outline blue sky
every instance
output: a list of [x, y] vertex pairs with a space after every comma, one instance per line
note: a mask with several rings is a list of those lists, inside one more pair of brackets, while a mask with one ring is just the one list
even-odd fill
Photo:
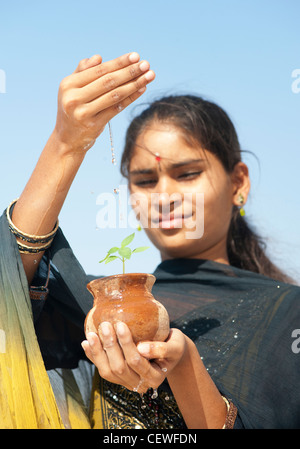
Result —
[[[0, 73], [5, 74], [5, 86], [0, 89], [0, 111], [0, 207], [2, 211], [12, 199], [19, 196], [55, 123], [57, 92], [61, 79], [72, 72], [80, 60], [98, 53], [107, 61], [129, 51], [138, 51], [142, 59], [147, 59], [156, 73], [156, 78], [139, 103], [148, 102], [164, 94], [177, 93], [196, 93], [218, 103], [229, 113], [237, 129], [243, 149], [253, 152], [258, 158], [245, 154], [245, 162], [249, 165], [252, 182], [252, 191], [246, 210], [247, 218], [267, 240], [269, 251], [281, 266], [300, 281], [299, 193], [300, 189], [300, 129], [299, 125], [300, 95], [292, 85], [300, 86], [292, 76], [292, 72], [300, 68], [299, 32], [300, 0], [153, 0], [149, 2], [116, 0], [112, 2], [94, 1], [18, 1], [0, 3]], [[75, 253], [88, 273], [114, 274], [122, 268], [116, 263], [99, 266], [98, 262], [110, 247], [120, 242], [133, 229], [96, 229], [97, 197], [101, 192], [109, 192], [123, 182], [117, 167], [111, 165], [109, 136], [106, 129], [85, 160], [72, 187], [60, 217], [60, 223]], [[135, 112], [135, 107], [130, 107], [112, 121], [117, 160], [120, 160], [126, 128]], [[152, 248], [146, 252], [139, 254], [127, 264], [127, 271], [153, 271], [160, 260], [156, 250]], [[136, 237], [136, 245], [148, 244], [146, 235], [141, 231]]]

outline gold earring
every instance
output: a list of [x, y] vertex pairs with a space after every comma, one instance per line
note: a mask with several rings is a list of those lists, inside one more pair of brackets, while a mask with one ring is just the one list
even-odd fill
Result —
[[245, 216], [245, 211], [243, 207], [244, 201], [244, 197], [240, 192], [238, 196], [238, 201], [240, 205], [240, 211], [239, 209], [240, 215], [241, 216]]

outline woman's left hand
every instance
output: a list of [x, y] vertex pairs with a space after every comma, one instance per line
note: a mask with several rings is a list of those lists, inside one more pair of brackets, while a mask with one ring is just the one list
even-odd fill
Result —
[[141, 393], [145, 393], [150, 388], [158, 388], [168, 374], [177, 364], [182, 357], [186, 347], [186, 340], [184, 335], [178, 329], [171, 329], [170, 334], [166, 342], [142, 342], [137, 345], [133, 342], [132, 336], [130, 331], [126, 324], [122, 322], [118, 322], [114, 328], [111, 323], [105, 322], [99, 326], [99, 331], [100, 339], [96, 333], [91, 333], [87, 334], [87, 340], [81, 343], [87, 357], [94, 363], [98, 370], [101, 377], [113, 383], [125, 386], [127, 389]]

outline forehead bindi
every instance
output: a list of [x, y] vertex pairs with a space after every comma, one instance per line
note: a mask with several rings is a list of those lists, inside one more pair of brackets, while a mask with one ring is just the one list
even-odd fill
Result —
[[170, 125], [157, 125], [146, 129], [138, 138], [136, 142], [131, 160], [130, 167], [131, 171], [141, 167], [145, 168], [156, 167], [157, 163], [164, 162], [165, 166], [169, 166], [174, 168], [176, 164], [181, 165], [206, 159], [204, 150], [198, 145], [189, 145], [184, 139], [181, 131]]

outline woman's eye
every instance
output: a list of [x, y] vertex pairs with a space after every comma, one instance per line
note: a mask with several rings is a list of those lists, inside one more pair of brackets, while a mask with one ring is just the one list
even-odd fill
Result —
[[142, 187], [143, 187], [155, 184], [157, 181], [153, 179], [147, 179], [145, 180], [137, 181], [136, 180], [135, 185]]
[[180, 175], [179, 174], [179, 178], [187, 179], [189, 178], [193, 178], [199, 176], [202, 172], [200, 171], [196, 171], [198, 172], [187, 172]]
[[[175, 179], [182, 180], [192, 180], [198, 177], [202, 172], [203, 171], [194, 171], [192, 172], [188, 172], [182, 173], [178, 175], [173, 175]], [[135, 181], [134, 182], [135, 185], [139, 187], [151, 187], [157, 184], [158, 180], [159, 179], [152, 178], [148, 178], [150, 179], [143, 179]]]

